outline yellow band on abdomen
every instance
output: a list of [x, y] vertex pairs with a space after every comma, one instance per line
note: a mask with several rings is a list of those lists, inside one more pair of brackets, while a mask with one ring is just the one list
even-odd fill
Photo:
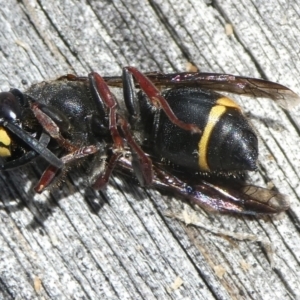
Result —
[[240, 110], [241, 110], [240, 106], [234, 101], [231, 99], [227, 97], [222, 97], [218, 99], [215, 104], [217, 105], [221, 105], [222, 106], [236, 108]]
[[210, 137], [215, 126], [220, 119], [222, 115], [226, 112], [226, 106], [220, 105], [215, 105], [211, 110], [208, 119], [208, 121], [205, 127], [202, 135], [198, 144], [199, 159], [198, 162], [200, 169], [204, 171], [210, 171], [210, 170], [207, 159], [208, 145]]

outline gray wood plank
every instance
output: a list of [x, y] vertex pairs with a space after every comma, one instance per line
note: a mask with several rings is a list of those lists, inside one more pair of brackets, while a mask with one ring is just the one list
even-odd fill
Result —
[[[235, 97], [248, 114], [260, 137], [259, 171], [251, 174], [251, 182], [263, 186], [274, 185], [291, 200], [291, 209], [287, 212], [274, 218], [250, 218], [206, 213], [198, 208], [194, 212], [208, 228], [253, 234], [260, 240], [269, 242], [274, 250], [274, 268], [270, 264], [265, 245], [261, 242], [241, 241], [184, 223], [165, 214], [181, 215], [184, 210], [193, 210], [176, 196], [149, 189], [142, 189], [126, 178], [114, 177], [105, 191], [96, 192], [89, 188], [82, 177], [82, 169], [68, 175], [58, 188], [36, 195], [32, 189], [38, 178], [38, 167], [34, 164], [25, 168], [0, 174], [1, 205], [0, 216], [0, 298], [5, 299], [244, 299], [298, 299], [300, 294], [299, 176], [300, 171], [299, 148], [299, 107], [288, 113], [270, 101]], [[85, 75], [92, 69], [106, 76], [121, 74], [122, 66], [133, 65], [144, 71], [185, 71], [188, 63], [193, 63], [202, 71], [227, 73], [264, 78], [282, 83], [300, 93], [299, 77], [299, 4], [289, 1], [203, 1], [196, 0], [182, 1], [106, 1], [0, 0], [0, 85], [2, 92], [12, 87], [25, 90], [34, 83], [55, 78], [66, 73]], [[234, 34], [225, 35], [225, 24], [232, 24]], [[177, 289], [174, 284], [178, 276], [184, 282]]]

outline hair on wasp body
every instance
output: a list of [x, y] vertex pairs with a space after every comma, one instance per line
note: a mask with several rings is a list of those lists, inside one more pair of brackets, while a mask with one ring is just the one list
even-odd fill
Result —
[[[298, 96], [289, 89], [279, 84], [263, 80], [225, 74], [205, 73], [178, 73], [172, 74], [150, 73], [143, 74], [134, 67], [125, 67], [121, 77], [101, 77], [97, 72], [92, 72], [86, 77], [71, 75], [62, 76], [56, 80], [35, 84], [23, 93], [16, 89], [0, 93], [0, 156], [3, 160], [0, 169], [7, 170], [22, 166], [38, 157], [44, 159], [49, 165], [44, 172], [35, 188], [36, 192], [41, 192], [51, 184], [66, 167], [76, 167], [78, 161], [87, 161], [93, 167], [89, 176], [95, 189], [100, 189], [106, 185], [113, 171], [134, 176], [142, 186], [164, 189], [177, 193], [197, 204], [212, 210], [245, 214], [271, 214], [286, 210], [290, 206], [283, 195], [264, 188], [235, 183], [229, 185], [220, 178], [205, 178], [200, 174], [238, 174], [247, 170], [255, 171], [258, 154], [258, 141], [254, 130], [245, 117], [240, 107], [233, 100], [214, 91], [225, 91], [257, 97], [267, 97], [287, 107], [300, 101]], [[116, 98], [110, 87], [122, 88], [123, 94], [122, 99]]]

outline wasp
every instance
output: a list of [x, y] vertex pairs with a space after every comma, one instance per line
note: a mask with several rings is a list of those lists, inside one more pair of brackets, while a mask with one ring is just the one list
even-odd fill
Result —
[[[100, 189], [107, 184], [113, 171], [134, 176], [141, 186], [161, 188], [175, 192], [202, 207], [221, 212], [229, 212], [245, 214], [274, 214], [288, 209], [289, 205], [286, 197], [274, 191], [238, 182], [227, 184], [227, 179], [244, 172], [257, 170], [258, 139], [254, 130], [235, 101], [217, 92], [223, 91], [256, 97], [267, 97], [286, 107], [299, 102], [299, 97], [287, 87], [265, 80], [224, 74], [192, 72], [169, 74], [154, 72], [144, 74], [134, 67], [124, 67], [122, 76], [112, 77], [103, 77], [93, 71], [87, 76], [66, 75], [52, 81], [46, 81], [33, 85], [24, 93], [16, 89], [0, 93], [0, 143], [1, 171], [20, 167], [38, 158], [44, 159], [48, 165], [35, 188], [35, 192], [41, 192], [50, 185], [64, 169], [77, 166], [81, 161], [88, 161], [91, 167], [89, 179], [93, 188]], [[113, 89], [123, 90], [123, 97], [116, 97]]]

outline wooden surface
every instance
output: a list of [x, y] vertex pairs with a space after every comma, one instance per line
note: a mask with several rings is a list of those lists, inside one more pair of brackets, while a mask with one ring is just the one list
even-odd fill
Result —
[[[153, 190], [140, 188], [125, 178], [113, 178], [106, 191], [97, 192], [86, 187], [80, 171], [69, 175], [60, 188], [37, 195], [31, 190], [38, 178], [36, 165], [14, 171], [0, 173], [0, 299], [279, 299], [300, 299], [300, 236], [299, 232], [300, 204], [299, 172], [300, 168], [299, 108], [287, 113], [270, 101], [236, 98], [249, 116], [261, 138], [260, 146], [259, 171], [251, 174], [252, 182], [262, 186], [275, 186], [290, 198], [291, 210], [277, 217], [255, 218], [208, 214], [201, 210], [194, 210], [176, 197]], [[279, 82], [300, 93], [300, 64], [299, 60], [300, 38], [300, 8], [296, 1], [204, 1], [196, 0], [106, 1], [0, 0], [0, 87], [3, 92], [13, 87], [24, 90], [34, 83], [55, 78], [66, 73], [85, 75], [92, 69], [106, 76], [121, 74], [121, 66], [132, 65], [143, 71], [184, 72], [190, 62], [202, 71], [228, 73], [263, 78]], [[207, 229], [188, 225], [166, 215], [183, 215], [196, 214]], [[225, 234], [214, 234], [212, 230], [244, 233], [242, 242]], [[225, 33], [225, 24], [232, 24], [233, 34]], [[246, 234], [254, 235], [259, 241], [248, 241]]]

